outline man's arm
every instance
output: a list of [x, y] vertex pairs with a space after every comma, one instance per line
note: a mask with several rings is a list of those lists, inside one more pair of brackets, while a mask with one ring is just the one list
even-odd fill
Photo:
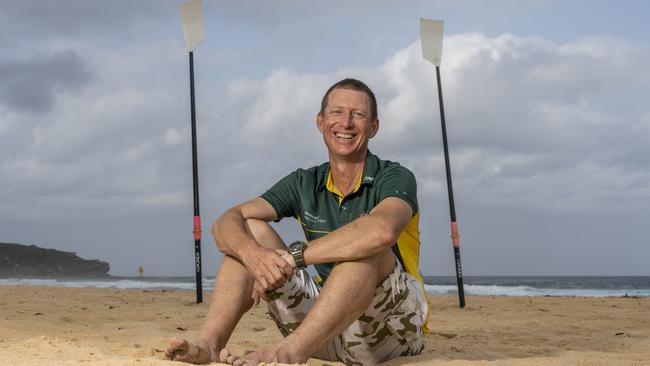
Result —
[[213, 225], [212, 232], [219, 250], [225, 254], [239, 259], [264, 290], [274, 289], [284, 284], [293, 272], [292, 266], [275, 251], [255, 241], [246, 228], [246, 219], [257, 219], [267, 222], [277, 219], [277, 214], [274, 208], [265, 200], [261, 198], [257, 198], [227, 210]]
[[410, 205], [405, 201], [396, 197], [388, 197], [380, 202], [369, 214], [359, 218], [323, 237], [310, 242], [304, 254], [306, 264], [314, 264], [356, 260], [376, 255], [386, 248], [395, 244], [399, 236], [411, 220], [413, 212]]

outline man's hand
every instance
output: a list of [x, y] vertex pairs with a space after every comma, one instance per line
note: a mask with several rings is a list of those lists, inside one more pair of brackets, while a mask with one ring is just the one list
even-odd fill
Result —
[[275, 289], [283, 285], [293, 274], [293, 268], [291, 264], [278, 253], [283, 251], [278, 249], [274, 250], [258, 246], [249, 249], [241, 255], [241, 259], [249, 273], [253, 276], [260, 289], [267, 291]]
[[262, 288], [262, 285], [257, 281], [254, 282], [251, 298], [253, 299], [254, 305], [258, 305], [260, 303], [260, 299], [262, 299], [268, 302], [268, 299], [265, 292]]
[[293, 257], [286, 250], [278, 249], [274, 249], [275, 253], [288, 263], [291, 267], [291, 274], [287, 276], [281, 285], [272, 289], [265, 290], [260, 282], [256, 280], [254, 284], [252, 294], [251, 296], [253, 300], [255, 305], [259, 305], [260, 299], [262, 299], [268, 302], [266, 294], [268, 291], [272, 291], [281, 286], [289, 280], [293, 274], [296, 266]]
[[296, 267], [295, 261], [292, 255], [286, 250], [279, 249], [275, 249], [275, 252], [282, 257], [285, 261], [291, 265], [293, 271]]

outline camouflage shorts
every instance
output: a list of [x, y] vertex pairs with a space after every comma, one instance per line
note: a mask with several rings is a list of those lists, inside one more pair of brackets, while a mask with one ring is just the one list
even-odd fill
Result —
[[[326, 360], [343, 362], [347, 365], [373, 365], [399, 356], [418, 355], [423, 349], [423, 329], [426, 321], [428, 308], [422, 284], [415, 278], [404, 271], [398, 262], [394, 272], [376, 288], [371, 304], [363, 314], [339, 335], [325, 344], [314, 356]], [[312, 307], [319, 292], [319, 287], [305, 270], [299, 270], [284, 286], [269, 294], [271, 299], [268, 305], [269, 313], [284, 336], [289, 335], [298, 327]]]

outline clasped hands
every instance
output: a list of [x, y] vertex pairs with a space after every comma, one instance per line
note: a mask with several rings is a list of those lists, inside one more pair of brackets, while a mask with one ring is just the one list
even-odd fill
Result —
[[251, 296], [255, 305], [259, 304], [260, 299], [268, 300], [265, 294], [269, 291], [275, 290], [285, 284], [292, 276], [296, 267], [293, 257], [286, 250], [280, 249], [271, 249], [259, 246], [246, 252], [241, 259], [246, 268], [255, 280]]

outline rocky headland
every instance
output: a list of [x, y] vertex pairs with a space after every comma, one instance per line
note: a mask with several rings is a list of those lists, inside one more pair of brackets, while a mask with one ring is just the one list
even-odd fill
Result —
[[34, 245], [25, 245], [10, 243], [0, 243], [0, 278], [96, 278], [109, 277], [108, 273], [110, 269], [109, 263], [95, 259], [89, 260], [81, 258], [74, 253], [50, 249], [41, 248]]

